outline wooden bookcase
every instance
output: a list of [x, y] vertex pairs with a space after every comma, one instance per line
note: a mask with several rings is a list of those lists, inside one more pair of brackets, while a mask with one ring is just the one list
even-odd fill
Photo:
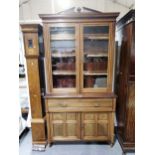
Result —
[[39, 15], [43, 22], [45, 52], [46, 92], [45, 98], [46, 106], [46, 112], [48, 132], [48, 142], [59, 141], [85, 140], [88, 141], [108, 141], [112, 143], [114, 142], [114, 123], [115, 103], [116, 97], [112, 90], [113, 84], [114, 54], [115, 22], [118, 13], [105, 13], [82, 7], [84, 8], [74, 8], [55, 14], [45, 14]]
[[114, 118], [116, 102], [116, 96], [113, 91], [114, 79], [114, 63], [115, 41], [115, 28], [116, 18], [120, 13], [104, 13], [83, 7], [79, 8], [74, 8], [55, 14], [43, 14], [39, 15], [42, 20], [43, 24], [44, 52], [44, 59], [45, 91], [44, 98], [46, 110], [45, 114], [47, 129], [47, 137], [48, 143], [52, 143], [54, 141], [78, 141], [82, 140], [89, 141], [106, 141], [112, 143], [114, 142]]

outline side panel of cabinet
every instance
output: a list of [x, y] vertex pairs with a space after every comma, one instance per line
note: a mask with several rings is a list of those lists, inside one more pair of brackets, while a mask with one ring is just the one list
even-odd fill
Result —
[[35, 118], [42, 117], [41, 99], [40, 92], [39, 74], [38, 65], [38, 59], [34, 58], [31, 58], [27, 59], [27, 67], [28, 75], [29, 91], [30, 95], [31, 109], [32, 117]]
[[80, 114], [78, 113], [69, 113], [64, 112], [60, 113], [51, 113], [50, 116], [50, 131], [51, 129], [50, 134], [51, 132], [50, 139], [53, 140], [79, 140], [80, 138]]

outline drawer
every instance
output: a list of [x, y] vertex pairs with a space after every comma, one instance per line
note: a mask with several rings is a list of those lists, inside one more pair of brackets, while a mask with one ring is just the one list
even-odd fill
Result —
[[54, 111], [56, 110], [61, 111], [65, 110], [66, 112], [66, 110], [71, 111], [86, 111], [84, 110], [91, 111], [112, 111], [113, 107], [113, 99], [48, 99], [47, 102], [47, 110], [50, 111]]

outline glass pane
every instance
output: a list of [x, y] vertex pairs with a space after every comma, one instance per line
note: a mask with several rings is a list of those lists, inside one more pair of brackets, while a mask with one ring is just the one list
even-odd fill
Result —
[[53, 87], [56, 88], [74, 88], [75, 86], [76, 77], [75, 74], [75, 64], [76, 60], [75, 49], [75, 27], [52, 27], [51, 29], [50, 27], [51, 44], [50, 49], [51, 47], [51, 55], [52, 69], [53, 83]]
[[109, 33], [109, 26], [90, 26], [88, 27], [84, 27], [84, 32], [85, 34], [89, 33], [102, 34], [100, 33], [107, 34]]
[[84, 40], [83, 54], [84, 62], [83, 66], [84, 74], [84, 88], [100, 88], [107, 87], [107, 75], [108, 61], [108, 57], [109, 31], [109, 27], [107, 26], [85, 26], [84, 29], [84, 35], [83, 42]]
[[33, 42], [31, 38], [29, 41], [28, 39], [28, 46], [29, 48], [33, 48]]

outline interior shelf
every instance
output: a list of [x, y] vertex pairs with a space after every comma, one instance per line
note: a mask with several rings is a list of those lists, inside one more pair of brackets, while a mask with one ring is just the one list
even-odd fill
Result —
[[89, 53], [85, 52], [84, 55], [86, 55], [88, 57], [108, 57], [108, 53]]
[[57, 34], [55, 35], [51, 35], [51, 40], [75, 40], [75, 35], [65, 34]]
[[77, 73], [74, 71], [53, 71], [53, 75], [75, 75]]
[[52, 57], [55, 58], [68, 57], [75, 57], [75, 53], [68, 53], [70, 52], [66, 53], [68, 52], [64, 53], [66, 52], [62, 52], [60, 53], [52, 53]]
[[91, 76], [89, 75], [94, 76], [98, 76], [102, 75], [103, 76], [107, 76], [109, 74], [107, 72], [95, 71], [94, 72], [90, 71], [84, 71], [84, 75], [86, 75]]
[[86, 39], [95, 39], [100, 40], [105, 39], [109, 39], [109, 35], [107, 34], [85, 34], [84, 37]]

